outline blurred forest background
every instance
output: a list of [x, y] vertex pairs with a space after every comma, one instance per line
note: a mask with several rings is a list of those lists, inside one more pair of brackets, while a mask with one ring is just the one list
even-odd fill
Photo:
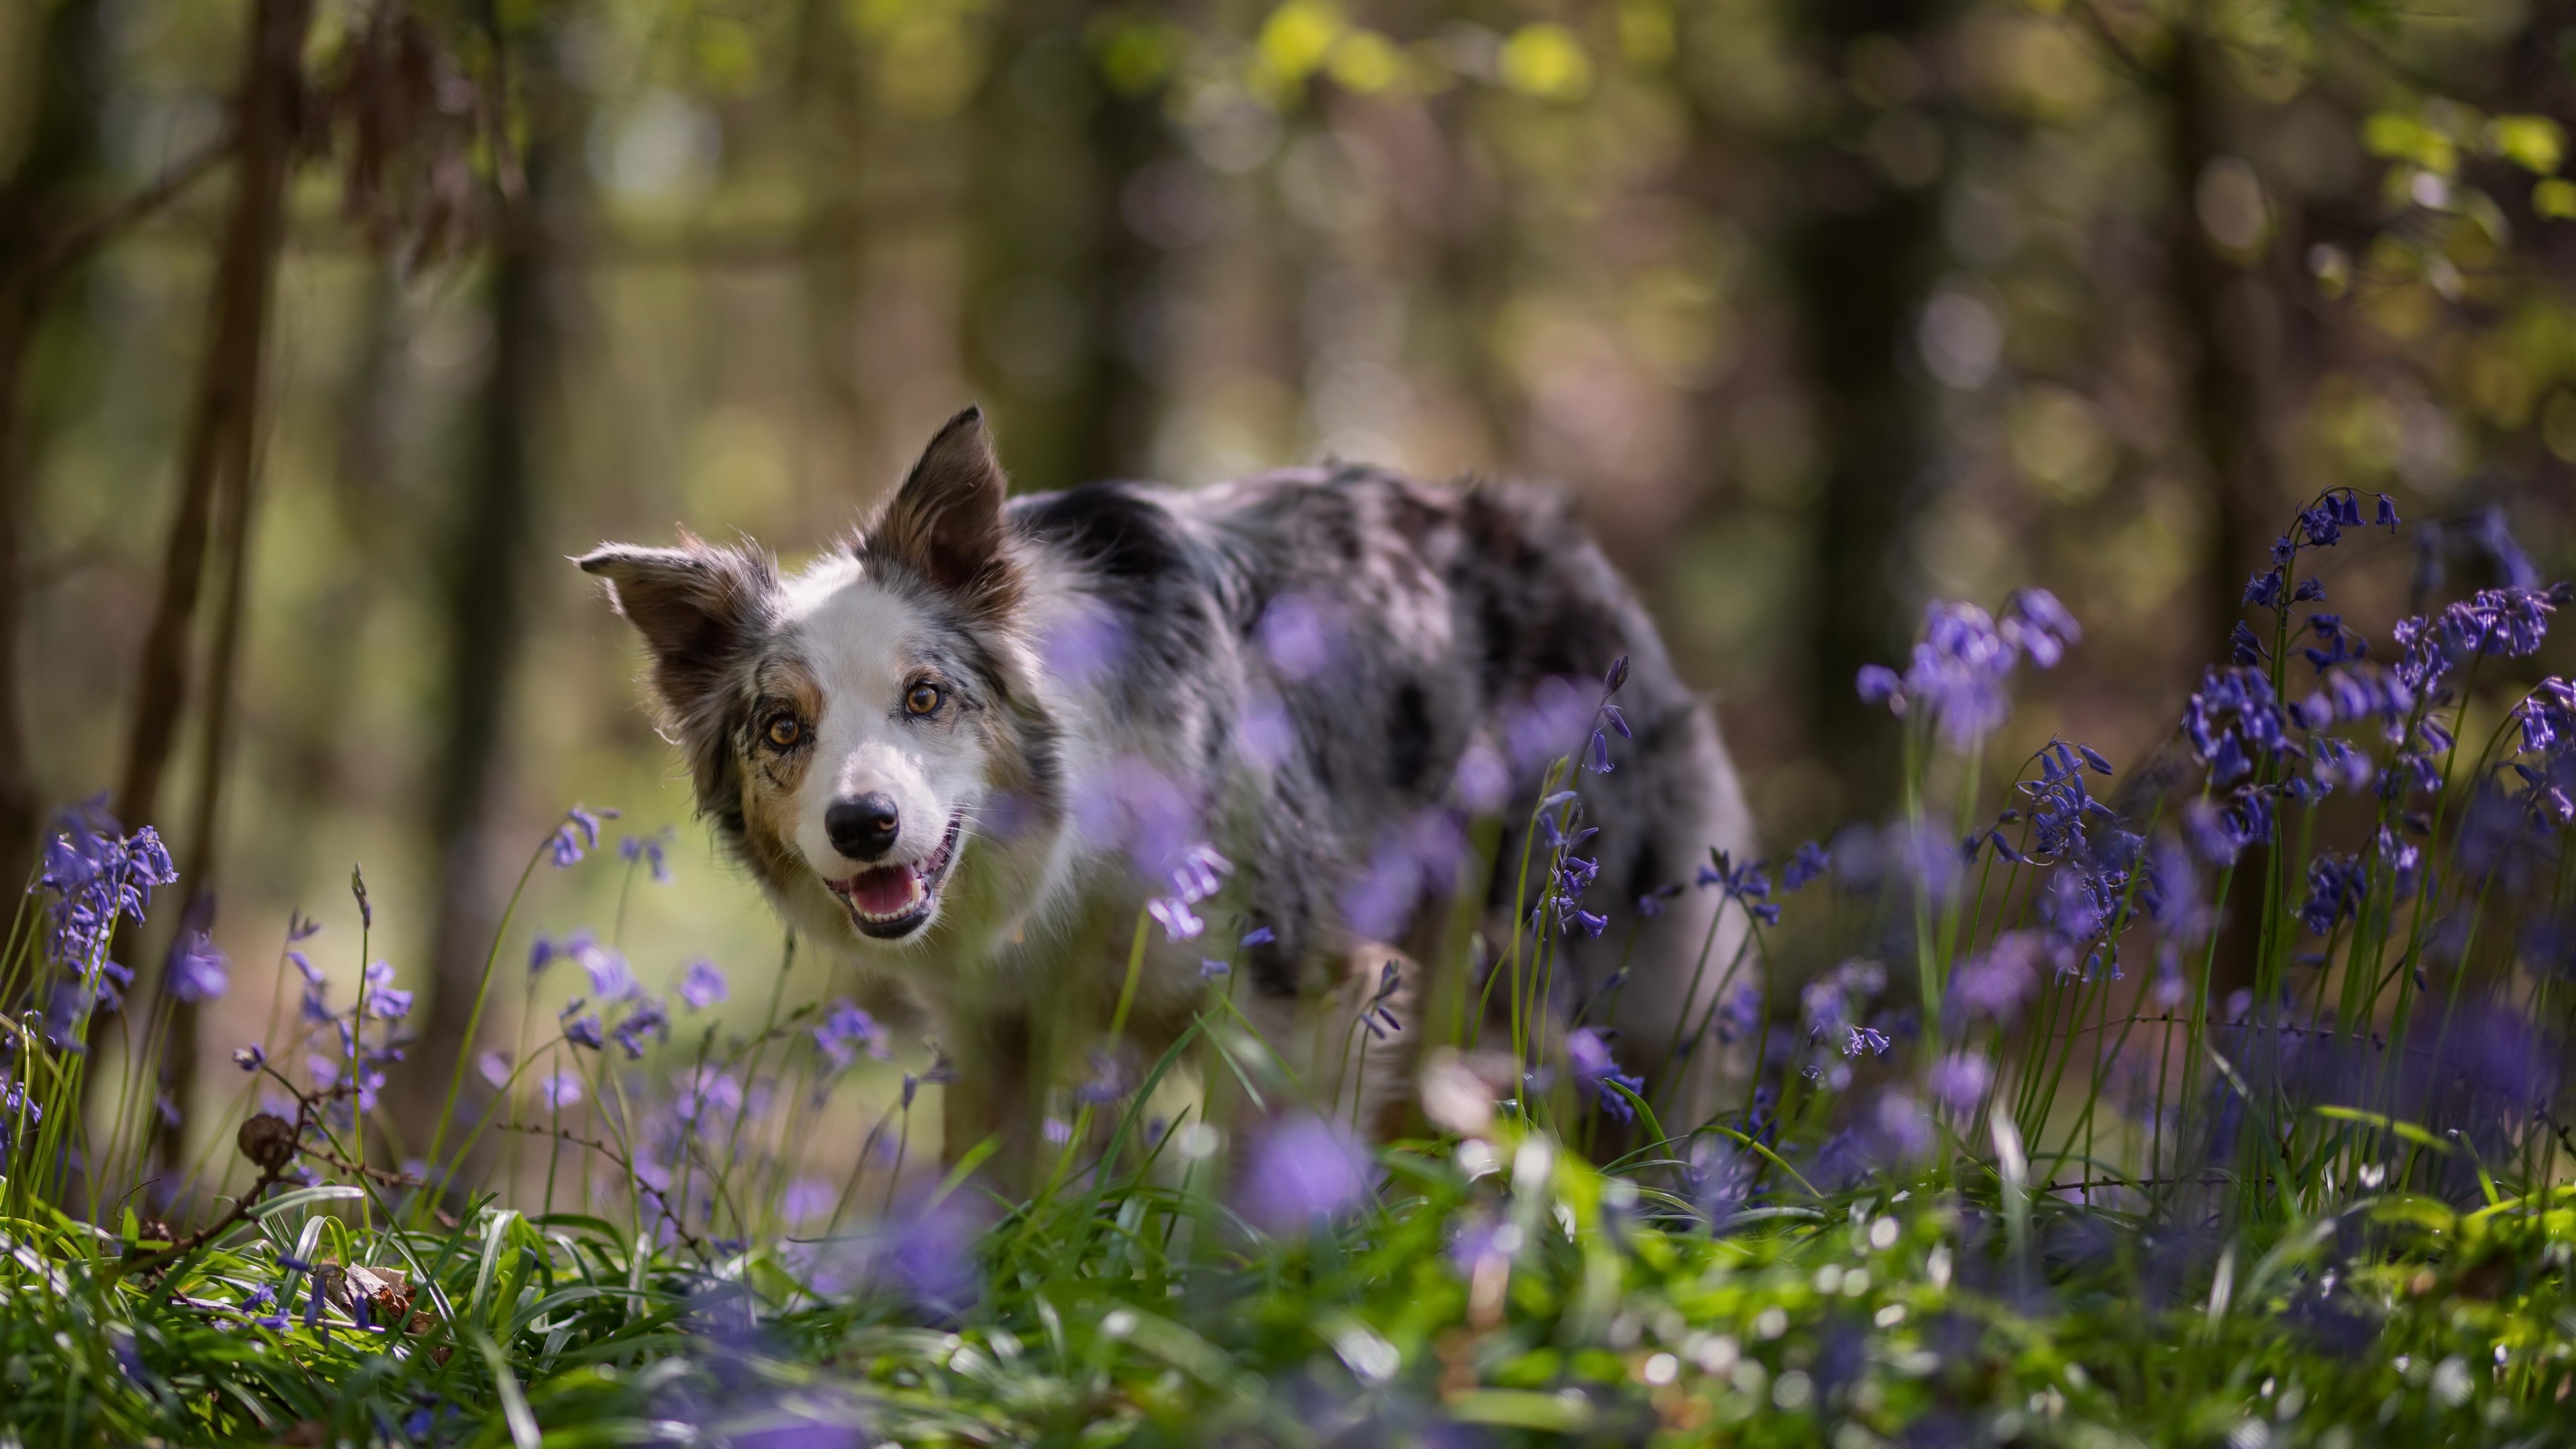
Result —
[[[2012, 725], [2015, 740], [2061, 731], [2128, 761], [2157, 747], [2294, 502], [2334, 484], [2385, 491], [2456, 543], [2454, 583], [2494, 568], [2499, 519], [2555, 574], [2576, 508], [2575, 6], [2538, 0], [1381, 0], [1095, 5], [1059, 0], [8, 0], [0, 6], [0, 878], [18, 879], [51, 811], [94, 794], [166, 835], [239, 985], [184, 1016], [166, 1064], [176, 1098], [259, 1030], [290, 907], [328, 923], [314, 954], [350, 983], [360, 961], [346, 875], [365, 863], [376, 931], [443, 1065], [512, 880], [568, 802], [618, 806], [636, 835], [672, 829], [668, 887], [607, 860], [540, 880], [502, 953], [515, 966], [531, 932], [615, 926], [648, 983], [705, 954], [733, 970], [736, 1008], [765, 999], [778, 928], [691, 821], [684, 779], [638, 707], [636, 646], [564, 557], [603, 540], [749, 532], [794, 558], [846, 528], [950, 411], [980, 399], [1024, 490], [1121, 475], [1189, 484], [1325, 455], [1561, 483], [1655, 608], [1685, 674], [1714, 692], [1774, 851], [1885, 803], [1895, 730], [1852, 698], [1855, 667], [1900, 655], [1925, 598], [2055, 589], [2091, 633]], [[2415, 571], [2382, 533], [2348, 610], [2381, 639]]]

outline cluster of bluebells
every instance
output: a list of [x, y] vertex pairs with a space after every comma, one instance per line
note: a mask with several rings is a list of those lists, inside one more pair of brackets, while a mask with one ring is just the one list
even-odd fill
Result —
[[[387, 961], [373, 961], [364, 968], [357, 998], [345, 1010], [331, 1005], [328, 978], [302, 945], [320, 931], [319, 923], [291, 914], [284, 960], [302, 977], [297, 1029], [310, 1082], [316, 1091], [336, 1094], [329, 1108], [337, 1125], [347, 1126], [352, 1114], [373, 1111], [391, 1065], [403, 1059], [411, 1040], [402, 1029], [414, 1006], [414, 993], [394, 986], [394, 969]], [[253, 1045], [236, 1050], [231, 1057], [244, 1071], [258, 1071], [268, 1063], [264, 1048]]]
[[1855, 684], [1864, 701], [1883, 704], [1902, 718], [1920, 714], [1936, 725], [1952, 748], [1970, 749], [2002, 723], [2009, 711], [2007, 684], [2023, 658], [2042, 669], [2053, 667], [2081, 636], [2080, 625], [2052, 593], [2033, 587], [2010, 595], [1999, 620], [1974, 604], [1938, 600], [1927, 607], [1923, 633], [1903, 674], [1880, 664], [1861, 668]]
[[[1549, 855], [1540, 900], [1533, 911], [1533, 927], [1543, 933], [1550, 918], [1566, 933], [1578, 931], [1596, 940], [1608, 926], [1608, 915], [1586, 908], [1582, 899], [1599, 876], [1599, 859], [1576, 854], [1597, 832], [1597, 828], [1580, 825], [1582, 807], [1575, 792], [1569, 788], [1541, 799], [1534, 819]], [[1590, 720], [1590, 731], [1583, 758], [1583, 769], [1604, 775], [1615, 768], [1610, 756], [1609, 735], [1631, 738], [1631, 729], [1614, 700], [1629, 675], [1629, 658], [1623, 654], [1607, 669]], [[1655, 915], [1670, 892], [1652, 892], [1638, 903], [1641, 915]]]
[[1563, 790], [1542, 799], [1534, 819], [1549, 854], [1539, 902], [1533, 912], [1533, 927], [1543, 932], [1551, 917], [1565, 931], [1581, 930], [1588, 938], [1598, 938], [1607, 927], [1607, 916], [1584, 908], [1581, 899], [1599, 875], [1598, 857], [1583, 857], [1575, 853], [1598, 833], [1598, 828], [1580, 825], [1581, 805], [1574, 790]]
[[[564, 1039], [573, 1045], [601, 1052], [614, 1044], [628, 1061], [642, 1059], [647, 1039], [667, 1040], [670, 1020], [662, 1000], [647, 994], [623, 954], [584, 929], [558, 940], [540, 937], [531, 948], [529, 971], [534, 980], [560, 960], [579, 966], [589, 981], [589, 992], [575, 997], [558, 1013]], [[724, 998], [724, 979], [711, 963], [700, 962], [693, 965], [681, 985], [683, 1000], [694, 1009]]]
[[30, 891], [43, 897], [44, 950], [59, 972], [50, 980], [44, 1019], [47, 1037], [58, 1048], [80, 1050], [91, 1010], [115, 1011], [132, 981], [132, 970], [108, 957], [120, 921], [141, 921], [155, 889], [175, 883], [178, 873], [156, 832], [147, 825], [128, 835], [105, 809], [103, 796], [62, 813], [57, 834], [45, 849], [40, 872]]
[[[2091, 795], [2085, 775], [2086, 769], [2106, 777], [2114, 773], [2108, 761], [2091, 747], [2054, 739], [2035, 756], [2040, 769], [2039, 779], [2017, 781], [2016, 789], [2026, 797], [2029, 828], [2025, 841], [2031, 854], [2049, 859], [2082, 854], [2088, 849], [2088, 823], [2095, 818], [2116, 822], [2116, 814]], [[1990, 845], [2000, 857], [2017, 864], [2025, 859], [2024, 853], [2005, 839], [1999, 826], [2020, 822], [2024, 812], [2010, 809], [1981, 837], [1972, 834], [1962, 842], [1962, 859], [1972, 859], [1981, 845]]]

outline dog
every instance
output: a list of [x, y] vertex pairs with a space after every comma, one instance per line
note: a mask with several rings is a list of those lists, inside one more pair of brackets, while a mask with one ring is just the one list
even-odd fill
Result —
[[[686, 755], [700, 812], [799, 934], [900, 988], [923, 1009], [954, 1073], [943, 1102], [949, 1159], [996, 1133], [1010, 1161], [1032, 1162], [1045, 1105], [1065, 1090], [1063, 1033], [1121, 1023], [1131, 1075], [1187, 1032], [1214, 992], [1273, 1044], [1297, 1040], [1304, 1013], [1310, 1078], [1374, 1073], [1380, 1097], [1402, 1090], [1427, 995], [1416, 960], [1461, 916], [1482, 927], [1483, 966], [1537, 999], [1539, 934], [1550, 936], [1549, 1004], [1607, 1027], [1627, 1072], [1649, 1069], [1687, 1022], [1704, 1021], [1742, 928], [1710, 890], [1677, 890], [1713, 848], [1741, 854], [1751, 823], [1709, 709], [1678, 680], [1647, 613], [1557, 496], [1525, 487], [1435, 485], [1358, 463], [1285, 470], [1186, 491], [1116, 481], [1014, 499], [977, 409], [948, 421], [871, 519], [791, 578], [757, 545], [602, 546], [578, 560], [643, 636], [662, 732]], [[1528, 916], [1546, 889], [1547, 842], [1523, 861], [1542, 787], [1577, 795], [1550, 805], [1542, 832], [1598, 830], [1576, 848], [1582, 894]], [[1473, 998], [1497, 1010], [1507, 993], [1472, 980], [1451, 985], [1451, 1019]], [[1701, 1052], [1679, 1097], [1709, 1090], [1717, 1053]], [[1606, 673], [1619, 661], [1615, 720], [1603, 710]]]

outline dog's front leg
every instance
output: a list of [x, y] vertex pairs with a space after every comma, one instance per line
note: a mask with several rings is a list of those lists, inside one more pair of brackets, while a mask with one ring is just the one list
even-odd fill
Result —
[[1024, 1195], [1032, 1185], [1037, 1146], [1031, 1065], [1033, 1043], [1025, 1016], [1005, 1015], [958, 1023], [950, 1053], [951, 1081], [945, 1086], [942, 1105], [942, 1168], [952, 1171], [968, 1154], [990, 1138], [997, 1146], [978, 1171], [1009, 1197]]

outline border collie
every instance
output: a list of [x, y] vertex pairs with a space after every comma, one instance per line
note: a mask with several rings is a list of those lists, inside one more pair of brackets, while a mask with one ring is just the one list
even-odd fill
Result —
[[[1740, 789], [1706, 706], [1683, 687], [1637, 600], [1554, 495], [1518, 487], [1433, 485], [1360, 464], [1286, 470], [1188, 491], [1115, 482], [1011, 499], [979, 411], [953, 418], [865, 526], [791, 577], [758, 545], [603, 546], [579, 560], [644, 637], [664, 734], [686, 754], [701, 811], [795, 929], [918, 1004], [951, 1062], [944, 1140], [951, 1159], [993, 1132], [1023, 1170], [1038, 1147], [1033, 1128], [1078, 1048], [1127, 1000], [1126, 1061], [1154, 1062], [1219, 992], [1273, 1044], [1322, 1043], [1303, 1060], [1339, 1083], [1360, 1038], [1359, 1070], [1378, 1093], [1404, 1091], [1425, 988], [1410, 963], [1459, 922], [1483, 929], [1488, 967], [1545, 892], [1554, 1009], [1586, 1009], [1632, 1073], [1660, 1057], [1683, 1021], [1702, 1022], [1741, 928], [1711, 931], [1718, 892], [1676, 889], [1715, 848], [1741, 855], [1751, 832]], [[1570, 871], [1544, 881], [1549, 840], [1520, 865], [1547, 772], [1570, 755], [1584, 839]], [[1685, 1104], [1713, 1089], [1717, 1052], [1692, 1053]], [[1600, 735], [1605, 672], [1624, 659], [1617, 726]], [[1542, 830], [1578, 828], [1558, 802]]]

